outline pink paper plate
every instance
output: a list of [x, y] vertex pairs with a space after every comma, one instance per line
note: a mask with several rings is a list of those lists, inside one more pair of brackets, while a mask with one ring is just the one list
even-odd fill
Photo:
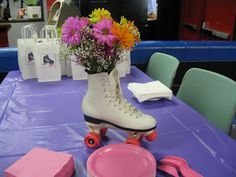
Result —
[[101, 148], [92, 153], [88, 159], [87, 164], [87, 169], [88, 177], [156, 177], [156, 161], [154, 157], [150, 152], [143, 148], [139, 146], [128, 144], [114, 144], [112, 145], [108, 145]]

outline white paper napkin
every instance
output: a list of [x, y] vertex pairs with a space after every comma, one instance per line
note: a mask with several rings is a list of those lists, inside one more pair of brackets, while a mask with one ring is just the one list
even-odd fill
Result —
[[159, 81], [151, 81], [153, 82], [143, 83], [130, 83], [128, 84], [128, 88], [138, 100], [139, 102], [143, 102], [147, 100], [157, 100], [161, 98], [166, 98], [171, 100], [172, 98], [172, 91], [166, 86]]

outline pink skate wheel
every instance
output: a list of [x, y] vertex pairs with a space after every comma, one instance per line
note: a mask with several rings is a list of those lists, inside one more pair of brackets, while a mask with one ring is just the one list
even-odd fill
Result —
[[102, 128], [101, 131], [101, 136], [106, 136], [107, 130], [107, 128]]
[[157, 134], [156, 131], [152, 131], [152, 133], [144, 137], [149, 141], [153, 141], [157, 138]]
[[131, 144], [135, 145], [140, 146], [140, 140], [132, 137], [128, 138], [127, 137], [126, 142], [127, 144]]
[[88, 177], [156, 177], [156, 161], [154, 157], [150, 152], [143, 148], [139, 146], [123, 143], [125, 144], [118, 144], [108, 145], [101, 148], [92, 153], [89, 157], [87, 163], [87, 173]]
[[84, 140], [84, 142], [87, 146], [89, 148], [97, 148], [95, 147], [99, 146], [101, 140], [100, 135], [97, 134], [93, 132], [91, 132], [87, 134]]

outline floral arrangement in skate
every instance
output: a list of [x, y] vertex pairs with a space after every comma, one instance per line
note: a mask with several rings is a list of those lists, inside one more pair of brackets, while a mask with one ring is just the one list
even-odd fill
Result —
[[140, 34], [137, 28], [132, 21], [128, 21], [125, 17], [121, 17], [120, 22], [117, 22], [113, 20], [109, 11], [102, 8], [103, 9], [98, 8], [93, 11], [88, 17], [69, 17], [62, 26], [61, 31], [61, 35], [62, 43], [66, 44], [67, 49], [70, 55], [76, 55], [76, 63], [82, 65], [87, 73], [91, 74], [103, 72], [111, 72], [115, 66], [117, 62], [121, 61], [125, 50], [131, 50], [134, 46], [136, 42], [140, 41]]

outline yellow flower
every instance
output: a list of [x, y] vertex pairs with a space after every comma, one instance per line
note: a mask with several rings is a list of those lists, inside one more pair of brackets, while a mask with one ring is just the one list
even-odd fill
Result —
[[99, 9], [95, 9], [89, 16], [90, 17], [89, 19], [90, 23], [94, 23], [93, 24], [98, 22], [102, 20], [104, 18], [112, 20], [112, 19], [111, 15], [109, 11], [103, 8], [102, 9], [98, 8]]
[[121, 16], [120, 25], [124, 25], [128, 23], [128, 20], [123, 16]]

